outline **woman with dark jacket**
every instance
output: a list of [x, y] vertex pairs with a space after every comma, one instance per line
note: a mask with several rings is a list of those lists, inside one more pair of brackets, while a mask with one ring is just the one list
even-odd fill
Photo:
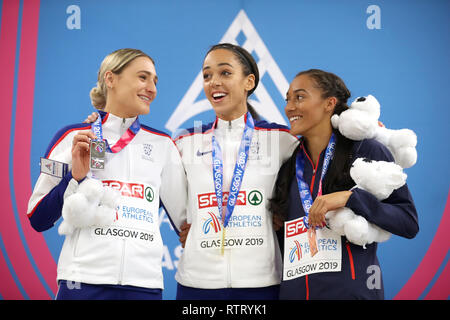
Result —
[[[337, 266], [336, 270], [300, 270], [303, 274], [281, 281], [280, 299], [384, 299], [384, 293], [381, 273], [377, 256], [377, 243], [373, 242], [364, 248], [349, 242], [345, 237], [334, 234], [326, 225], [325, 216], [327, 212], [344, 207], [351, 209], [355, 214], [363, 217], [369, 222], [391, 233], [411, 239], [419, 232], [417, 213], [410, 193], [406, 184], [394, 191], [387, 199], [380, 201], [373, 195], [366, 191], [356, 187], [349, 173], [351, 165], [356, 158], [367, 158], [371, 160], [394, 162], [393, 157], [387, 148], [375, 140], [353, 141], [340, 134], [338, 130], [333, 129], [330, 119], [333, 114], [339, 114], [348, 108], [346, 103], [351, 94], [341, 79], [335, 75], [321, 70], [312, 69], [299, 73], [291, 83], [287, 95], [285, 111], [290, 123], [290, 132], [294, 135], [302, 135], [301, 142], [289, 160], [284, 163], [279, 172], [274, 192], [274, 196], [270, 204], [274, 217], [274, 223], [281, 227], [278, 232], [283, 253], [287, 231], [284, 225], [289, 226], [289, 222], [297, 219], [302, 227], [308, 227], [308, 234], [318, 232], [317, 239], [322, 233], [331, 234], [339, 262], [327, 265]], [[307, 254], [312, 247], [300, 245], [290, 251], [297, 255], [291, 255], [291, 259], [298, 259]], [[304, 195], [310, 193], [310, 205]], [[327, 261], [322, 261], [322, 265], [326, 265]], [[306, 216], [307, 220], [298, 219]]]

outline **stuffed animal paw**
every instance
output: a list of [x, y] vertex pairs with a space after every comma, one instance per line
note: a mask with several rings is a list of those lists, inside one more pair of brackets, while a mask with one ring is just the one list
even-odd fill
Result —
[[79, 186], [76, 192], [65, 199], [62, 211], [63, 220], [58, 229], [59, 234], [70, 235], [77, 228], [84, 228], [96, 225], [108, 225], [113, 223], [116, 217], [116, 211], [120, 197], [119, 192], [109, 187], [104, 187], [99, 180], [86, 178]]
[[417, 161], [417, 152], [416, 148], [417, 142], [417, 136], [413, 131], [409, 129], [392, 130], [384, 127], [379, 127], [377, 131], [375, 139], [385, 145], [391, 152], [394, 158], [395, 162], [403, 168], [408, 168], [413, 166]]
[[[350, 175], [355, 182], [357, 187], [371, 193], [379, 200], [383, 200], [389, 197], [392, 192], [405, 184], [407, 177], [400, 166], [394, 163], [382, 161], [371, 161], [366, 159], [358, 158], [354, 162], [350, 171]], [[330, 211], [326, 215], [327, 223], [330, 229], [338, 234], [346, 237], [350, 242], [364, 247], [368, 244], [375, 242], [382, 242], [387, 241], [392, 234], [367, 221], [364, 217], [357, 215], [349, 208], [344, 207], [337, 210]]]

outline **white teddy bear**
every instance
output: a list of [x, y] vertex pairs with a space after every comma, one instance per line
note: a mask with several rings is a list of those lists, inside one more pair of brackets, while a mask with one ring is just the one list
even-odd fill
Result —
[[417, 136], [413, 131], [408, 129], [393, 130], [378, 126], [378, 120], [380, 116], [380, 105], [376, 98], [369, 94], [367, 97], [359, 97], [355, 99], [347, 110], [338, 115], [333, 115], [331, 119], [333, 127], [339, 130], [341, 134], [350, 139], [358, 141], [365, 139], [370, 139], [374, 138], [386, 146], [392, 153], [396, 163], [403, 168], [408, 168], [413, 166], [417, 160], [417, 153], [416, 149], [417, 141]]
[[[350, 139], [358, 141], [365, 139], [375, 139], [387, 147], [393, 155], [395, 163], [380, 161], [370, 161], [360, 158], [355, 160], [350, 170], [350, 174], [357, 187], [371, 193], [380, 201], [388, 198], [391, 193], [405, 184], [407, 177], [402, 168], [409, 168], [417, 162], [417, 152], [415, 147], [417, 143], [417, 138], [414, 132], [408, 129], [393, 130], [378, 126], [378, 120], [380, 116], [380, 105], [375, 97], [369, 95], [365, 97], [359, 97], [355, 99], [347, 110], [338, 115], [333, 115], [331, 119], [333, 127], [339, 130], [341, 134]], [[369, 222], [363, 217], [355, 214], [351, 209], [344, 207], [337, 210], [331, 211], [326, 214], [328, 226], [337, 233], [346, 237], [352, 243], [363, 246], [376, 242], [383, 242], [390, 238], [390, 233]]]
[[378, 120], [380, 116], [380, 105], [376, 99], [371, 95], [364, 97], [359, 97], [348, 107], [350, 108], [339, 115], [333, 115], [331, 119], [333, 127], [339, 130], [341, 134], [350, 139], [358, 141], [361, 140], [375, 138], [378, 126]]
[[70, 192], [70, 196], [65, 194], [64, 204], [62, 210], [62, 214], [63, 220], [58, 229], [59, 234], [64, 235], [71, 235], [76, 228], [84, 228], [96, 225], [110, 225], [115, 221], [120, 197], [120, 193], [118, 191], [106, 186], [103, 186], [102, 182], [96, 179], [87, 178]]
[[[379, 200], [383, 200], [389, 197], [392, 192], [405, 184], [407, 176], [399, 165], [391, 162], [381, 161], [371, 161], [359, 158], [354, 161], [349, 173], [356, 184], [356, 187], [364, 190], [372, 194]], [[326, 215], [328, 226], [334, 231], [340, 235], [345, 236], [352, 243], [365, 247], [366, 244], [370, 244], [374, 242], [383, 242], [390, 238], [390, 233], [367, 221], [364, 217], [357, 215], [349, 208], [344, 207], [337, 210], [329, 211]]]

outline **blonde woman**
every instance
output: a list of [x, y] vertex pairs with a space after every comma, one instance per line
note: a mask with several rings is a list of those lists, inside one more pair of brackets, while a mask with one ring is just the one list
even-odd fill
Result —
[[[56, 134], [45, 153], [44, 165], [29, 202], [28, 214], [32, 227], [41, 232], [52, 227], [66, 209], [77, 213], [74, 221], [86, 214], [79, 203], [69, 203], [70, 197], [84, 193], [87, 199], [96, 197], [92, 186], [98, 185], [106, 190], [105, 185], [116, 190], [116, 199], [110, 196], [109, 200], [102, 199], [104, 207], [113, 206], [111, 222], [106, 224], [93, 223], [75, 224], [65, 216], [59, 231], [66, 235], [58, 263], [57, 277], [59, 288], [56, 299], [162, 299], [163, 280], [161, 262], [163, 246], [159, 230], [158, 211], [162, 201], [177, 231], [185, 220], [186, 184], [184, 171], [178, 151], [170, 136], [141, 124], [138, 116], [149, 112], [149, 106], [156, 96], [157, 76], [153, 59], [142, 51], [134, 49], [120, 49], [108, 55], [103, 61], [99, 70], [97, 86], [91, 90], [91, 103], [99, 110], [100, 118], [92, 124], [76, 124], [65, 127]], [[67, 173], [48, 172], [49, 168], [64, 168], [64, 164], [68, 165]], [[90, 152], [92, 144], [101, 150]], [[99, 204], [96, 214], [100, 215], [101, 207]]]

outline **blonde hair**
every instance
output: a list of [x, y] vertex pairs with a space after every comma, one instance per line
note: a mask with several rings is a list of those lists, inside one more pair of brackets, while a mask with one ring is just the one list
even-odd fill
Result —
[[108, 70], [115, 74], [120, 74], [129, 63], [135, 59], [139, 57], [145, 57], [149, 58], [154, 65], [154, 60], [148, 55], [140, 50], [136, 49], [124, 48], [115, 51], [106, 56], [102, 62], [100, 68], [98, 72], [97, 83], [96, 87], [92, 88], [90, 92], [90, 96], [92, 104], [94, 107], [100, 110], [104, 109], [106, 104], [107, 94], [107, 87], [105, 81], [105, 74]]

